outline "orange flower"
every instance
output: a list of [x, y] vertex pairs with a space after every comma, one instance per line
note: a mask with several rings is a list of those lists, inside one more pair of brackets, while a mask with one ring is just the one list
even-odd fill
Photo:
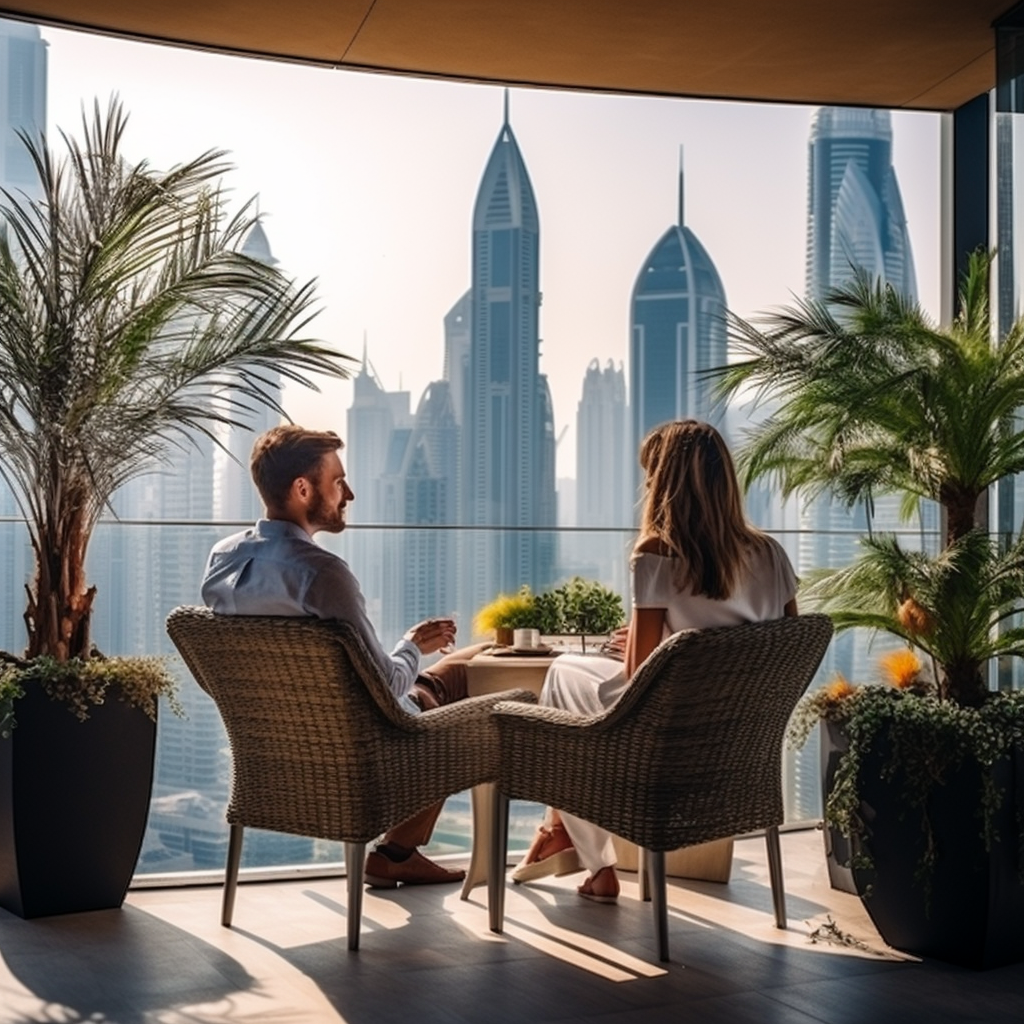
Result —
[[922, 667], [921, 663], [913, 651], [907, 648], [903, 648], [892, 652], [884, 656], [879, 662], [889, 684], [900, 689], [907, 689], [919, 681], [919, 677]]
[[835, 680], [827, 687], [827, 695], [830, 700], [841, 700], [853, 694], [855, 689], [842, 675], [837, 673]]
[[912, 597], [903, 601], [898, 607], [896, 615], [898, 621], [909, 634], [916, 635], [927, 635], [933, 631], [935, 623], [932, 614]]

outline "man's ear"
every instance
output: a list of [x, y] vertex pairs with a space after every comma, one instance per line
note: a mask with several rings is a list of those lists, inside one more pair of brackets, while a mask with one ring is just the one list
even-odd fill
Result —
[[308, 502], [313, 493], [314, 488], [311, 481], [303, 475], [295, 479], [292, 483], [290, 491], [291, 498], [304, 504]]

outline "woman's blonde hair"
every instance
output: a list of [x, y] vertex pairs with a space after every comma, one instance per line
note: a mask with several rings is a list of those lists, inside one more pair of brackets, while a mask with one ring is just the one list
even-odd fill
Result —
[[752, 550], [761, 548], [768, 542], [765, 535], [747, 522], [733, 461], [723, 438], [712, 425], [694, 420], [671, 421], [653, 429], [642, 442], [638, 458], [646, 476], [640, 531], [634, 552], [655, 540], [665, 553], [676, 558], [675, 579], [679, 588], [714, 599], [729, 598]]

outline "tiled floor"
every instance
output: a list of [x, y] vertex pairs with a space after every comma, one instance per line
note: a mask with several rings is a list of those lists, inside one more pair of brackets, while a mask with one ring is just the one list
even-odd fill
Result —
[[[670, 881], [670, 928], [673, 962], [663, 966], [656, 958], [650, 908], [636, 901], [636, 876], [624, 875], [623, 896], [615, 907], [582, 902], [572, 890], [579, 876], [508, 889], [505, 935], [488, 932], [484, 889], [463, 903], [455, 887], [366, 893], [361, 951], [346, 952], [343, 879], [246, 885], [239, 892], [233, 930], [220, 928], [218, 888], [133, 891], [123, 910], [24, 922], [0, 910], [0, 1024], [88, 1022], [127, 1024], [316, 1024], [343, 1020], [355, 1024], [444, 1024], [565, 1021], [638, 1022], [893, 1024], [1024, 1021], [1024, 965], [980, 973], [906, 958], [885, 950], [856, 899], [826, 887], [818, 832], [783, 835], [790, 929], [774, 929], [762, 841], [740, 841], [730, 885]], [[809, 938], [828, 917], [868, 948], [850, 948]]]

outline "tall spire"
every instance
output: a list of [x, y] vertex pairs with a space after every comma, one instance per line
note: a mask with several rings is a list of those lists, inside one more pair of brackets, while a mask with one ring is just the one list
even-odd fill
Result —
[[679, 153], [678, 192], [678, 225], [681, 229], [684, 225], [684, 146], [680, 143]]
[[504, 90], [504, 120], [503, 127], [509, 127], [509, 118], [510, 114], [509, 107], [509, 90], [506, 86]]
[[363, 357], [362, 355], [363, 372], [366, 372], [368, 361], [367, 331], [364, 328], [363, 347]]

